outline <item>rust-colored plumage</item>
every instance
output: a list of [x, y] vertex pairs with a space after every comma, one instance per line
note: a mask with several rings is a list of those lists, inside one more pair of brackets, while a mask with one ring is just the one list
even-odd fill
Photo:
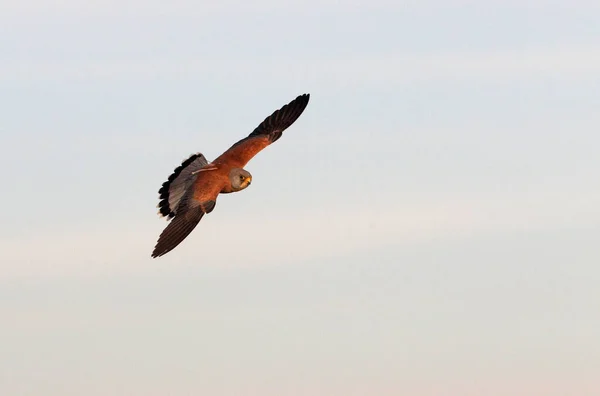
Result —
[[171, 221], [161, 234], [151, 257], [159, 257], [171, 251], [187, 237], [200, 221], [204, 214], [210, 213], [214, 209], [217, 197], [221, 193], [229, 193], [239, 191], [251, 184], [252, 176], [243, 167], [260, 151], [280, 138], [284, 130], [295, 122], [307, 106], [310, 94], [303, 94], [268, 117], [249, 135], [236, 143], [210, 164], [200, 152], [192, 155], [176, 168], [159, 190], [159, 214], [166, 217]]

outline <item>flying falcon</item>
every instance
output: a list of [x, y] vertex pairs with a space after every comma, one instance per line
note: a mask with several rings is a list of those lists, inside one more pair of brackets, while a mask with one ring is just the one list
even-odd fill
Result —
[[249, 186], [252, 180], [251, 174], [243, 168], [257, 153], [280, 138], [284, 130], [293, 124], [303, 112], [309, 101], [309, 94], [303, 94], [269, 116], [247, 137], [237, 142], [210, 164], [200, 152], [192, 155], [176, 168], [159, 190], [159, 215], [166, 217], [170, 222], [161, 234], [153, 251], [152, 257], [159, 257], [171, 251], [187, 237], [200, 221], [204, 214], [209, 213], [214, 209], [218, 194], [241, 191]]

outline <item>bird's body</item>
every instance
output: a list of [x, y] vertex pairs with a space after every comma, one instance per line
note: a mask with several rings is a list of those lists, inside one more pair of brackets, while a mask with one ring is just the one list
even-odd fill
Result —
[[210, 164], [201, 153], [194, 154], [176, 168], [159, 190], [159, 214], [173, 220], [161, 234], [151, 257], [162, 256], [174, 248], [187, 237], [199, 222], [203, 215], [214, 210], [218, 194], [241, 191], [250, 185], [252, 178], [251, 174], [243, 168], [257, 153], [281, 137], [283, 131], [291, 125], [303, 112], [309, 102], [309, 94], [303, 94], [268, 117], [247, 137], [236, 143]]

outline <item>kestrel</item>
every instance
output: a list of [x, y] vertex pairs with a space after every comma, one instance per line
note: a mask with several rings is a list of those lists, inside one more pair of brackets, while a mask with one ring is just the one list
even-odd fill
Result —
[[152, 257], [159, 257], [169, 252], [182, 242], [198, 224], [203, 216], [214, 209], [218, 195], [240, 191], [249, 186], [252, 180], [251, 174], [243, 168], [257, 153], [280, 138], [284, 130], [293, 124], [303, 112], [309, 101], [309, 94], [303, 94], [269, 116], [249, 135], [236, 143], [210, 164], [200, 152], [192, 155], [176, 168], [159, 190], [159, 215], [166, 217], [170, 222], [161, 234], [153, 251]]

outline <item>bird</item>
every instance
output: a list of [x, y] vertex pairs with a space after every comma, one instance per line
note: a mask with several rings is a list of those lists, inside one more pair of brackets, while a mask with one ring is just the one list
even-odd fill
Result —
[[214, 211], [218, 195], [242, 191], [252, 183], [252, 175], [243, 167], [259, 152], [279, 139], [284, 131], [298, 119], [308, 105], [310, 94], [302, 94], [267, 117], [246, 137], [238, 141], [216, 159], [209, 163], [201, 152], [193, 154], [177, 167], [159, 189], [159, 215], [170, 221], [159, 237], [151, 256], [155, 258], [162, 256], [174, 249], [193, 231], [204, 215]]

